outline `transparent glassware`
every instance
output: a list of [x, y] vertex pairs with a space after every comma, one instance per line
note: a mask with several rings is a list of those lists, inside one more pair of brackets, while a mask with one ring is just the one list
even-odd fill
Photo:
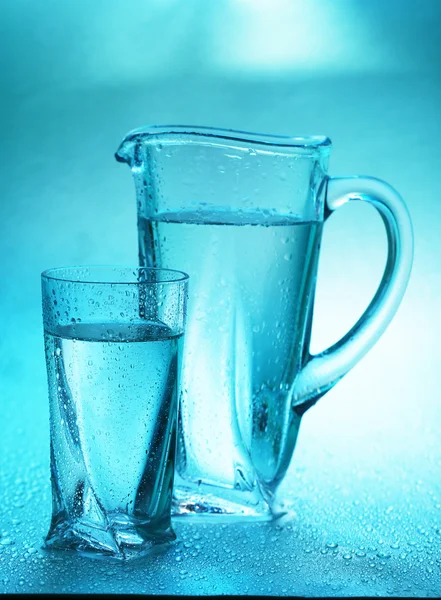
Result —
[[[329, 177], [327, 171], [331, 142], [324, 136], [296, 137], [272, 136], [230, 130], [177, 126], [152, 126], [129, 132], [116, 152], [116, 160], [128, 163], [135, 178], [138, 213], [139, 257], [141, 265], [167, 267], [175, 264], [190, 274], [192, 285], [184, 354], [174, 514], [270, 519], [282, 509], [274, 497], [292, 459], [302, 415], [358, 362], [382, 335], [398, 308], [410, 276], [413, 253], [413, 235], [409, 213], [399, 194], [389, 184], [371, 177]], [[362, 317], [340, 341], [316, 356], [309, 351], [318, 260], [323, 227], [328, 217], [343, 204], [355, 201], [369, 202], [379, 211], [385, 226], [388, 244], [387, 262], [378, 290]]]
[[110, 266], [106, 267], [71, 267], [51, 269], [42, 273], [43, 319], [50, 408], [52, 508], [52, 519], [45, 543], [46, 548], [73, 549], [87, 553], [97, 553], [123, 559], [139, 556], [155, 545], [176, 538], [171, 524], [171, 504], [175, 465], [180, 363], [185, 320], [188, 276], [180, 271]]

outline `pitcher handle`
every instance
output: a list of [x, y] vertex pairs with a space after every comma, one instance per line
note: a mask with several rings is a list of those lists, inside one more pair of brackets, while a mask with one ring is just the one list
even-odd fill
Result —
[[377, 178], [361, 176], [328, 178], [328, 183], [326, 203], [326, 218], [336, 210], [348, 202], [361, 200], [372, 205], [379, 211], [385, 226], [388, 244], [388, 256], [383, 276], [374, 297], [366, 310], [349, 332], [336, 343], [319, 354], [310, 356], [294, 384], [293, 405], [295, 412], [302, 413], [340, 380], [372, 347], [384, 332], [396, 312], [404, 294], [410, 275], [413, 256], [413, 236], [411, 220], [406, 205], [396, 190], [385, 182]]

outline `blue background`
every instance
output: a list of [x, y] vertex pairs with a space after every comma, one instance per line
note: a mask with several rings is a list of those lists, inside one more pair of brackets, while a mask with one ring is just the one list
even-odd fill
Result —
[[[441, 595], [441, 408], [439, 399], [441, 259], [441, 204], [439, 198], [441, 111], [441, 3], [437, 0], [121, 0], [2, 0], [0, 7], [1, 146], [0, 151], [0, 429], [0, 592], [46, 592], [233, 593], [331, 595]], [[367, 174], [383, 178], [397, 188], [408, 204], [415, 230], [415, 263], [408, 290], [394, 321], [372, 351], [304, 417], [295, 456], [282, 488], [294, 501], [295, 513], [279, 524], [193, 525], [177, 522], [178, 541], [164, 554], [126, 565], [46, 555], [39, 549], [50, 519], [49, 444], [48, 409], [41, 320], [40, 273], [44, 268], [74, 264], [137, 263], [136, 208], [130, 170], [112, 157], [121, 139], [130, 129], [152, 123], [176, 123], [226, 127], [276, 134], [326, 134], [333, 140], [330, 175]], [[386, 241], [381, 220], [371, 207], [351, 204], [332, 216], [326, 225], [319, 270], [312, 348], [316, 353], [339, 339], [361, 314], [375, 291], [385, 263]]]

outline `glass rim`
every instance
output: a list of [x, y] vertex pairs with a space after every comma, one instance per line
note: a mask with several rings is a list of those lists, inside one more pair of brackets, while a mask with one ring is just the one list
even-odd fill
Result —
[[323, 152], [329, 151], [332, 146], [331, 140], [326, 135], [301, 135], [295, 136], [275, 134], [268, 134], [249, 132], [241, 130], [214, 127], [187, 125], [148, 125], [132, 130], [126, 135], [115, 156], [118, 161], [125, 162], [122, 149], [126, 143], [132, 143], [144, 139], [176, 134], [184, 136], [194, 136], [204, 138], [221, 139], [244, 143], [249, 143], [256, 146], [269, 147], [281, 147], [286, 149], [301, 150], [313, 150]]
[[[125, 286], [173, 284], [188, 281], [189, 275], [183, 271], [174, 269], [150, 267], [119, 265], [71, 265], [73, 266], [55, 267], [44, 270], [41, 274], [41, 279], [75, 284], [100, 285], [121, 285]], [[97, 278], [93, 278], [93, 274], [88, 279], [74, 279], [74, 272], [83, 273], [90, 271], [99, 271], [118, 271], [127, 273], [131, 271], [134, 276], [140, 272], [148, 272], [163, 273], [165, 277], [155, 281], [134, 281], [110, 280], [100, 280]], [[64, 272], [67, 276], [56, 276]]]

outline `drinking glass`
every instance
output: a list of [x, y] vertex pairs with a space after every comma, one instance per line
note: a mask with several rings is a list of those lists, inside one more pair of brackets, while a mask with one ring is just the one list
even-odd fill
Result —
[[185, 323], [188, 276], [176, 270], [133, 267], [89, 266], [50, 269], [42, 273], [43, 320], [50, 407], [50, 444], [52, 499], [52, 519], [45, 543], [46, 548], [67, 548], [125, 559], [145, 553], [154, 545], [176, 538], [170, 519], [176, 448], [176, 436], [181, 350]]

